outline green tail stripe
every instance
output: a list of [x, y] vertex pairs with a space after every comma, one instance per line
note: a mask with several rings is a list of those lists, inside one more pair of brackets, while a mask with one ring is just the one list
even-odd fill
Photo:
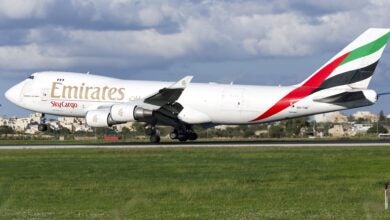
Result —
[[390, 32], [389, 32], [386, 34], [374, 41], [358, 48], [350, 52], [350, 53], [344, 60], [340, 65], [342, 65], [349, 62], [354, 60], [371, 54], [377, 51], [383, 47], [387, 42], [390, 36]]

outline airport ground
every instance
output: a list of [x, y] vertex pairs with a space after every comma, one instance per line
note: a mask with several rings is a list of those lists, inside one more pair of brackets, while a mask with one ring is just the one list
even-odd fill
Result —
[[386, 146], [334, 147], [336, 146], [318, 147], [229, 147], [153, 148], [77, 149], [1, 150], [0, 155], [0, 218], [5, 219], [45, 218], [72, 219], [183, 219], [276, 219], [387, 219], [390, 213], [384, 210], [383, 185], [390, 180], [390, 148]]
[[[285, 138], [231, 138], [227, 137], [215, 138], [200, 138], [195, 141], [190, 141], [182, 143], [177, 140], [172, 140], [168, 137], [162, 137], [160, 144], [171, 145], [177, 145], [186, 144], [193, 145], [216, 144], [230, 144], [234, 143], [241, 144], [246, 144], [250, 145], [254, 143], [295, 143], [299, 144], [304, 143], [325, 143], [323, 144], [332, 143], [390, 143], [390, 137], [380, 138], [377, 135], [373, 136], [340, 137], [311, 138], [304, 137], [298, 138], [297, 137], [291, 138], [283, 137]], [[122, 139], [115, 141], [106, 141], [101, 138], [95, 139], [79, 139], [81, 140], [71, 139], [61, 140], [53, 138], [46, 139], [39, 136], [33, 138], [29, 137], [25, 138], [14, 138], [0, 139], [0, 149], [2, 145], [155, 145], [150, 143], [149, 138], [144, 135], [137, 137]]]

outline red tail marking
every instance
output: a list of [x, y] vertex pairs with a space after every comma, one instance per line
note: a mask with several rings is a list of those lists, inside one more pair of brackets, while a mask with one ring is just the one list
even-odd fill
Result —
[[312, 91], [318, 88], [321, 84], [339, 65], [348, 55], [350, 53], [346, 53], [325, 66], [321, 69], [303, 84], [302, 86], [295, 89], [289, 93], [269, 109], [261, 115], [251, 121], [256, 121], [264, 119], [269, 117], [285, 109], [290, 106], [290, 105], [311, 94]]

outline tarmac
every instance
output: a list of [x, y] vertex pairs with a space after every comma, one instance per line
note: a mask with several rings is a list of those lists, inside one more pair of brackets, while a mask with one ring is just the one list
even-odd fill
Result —
[[171, 142], [155, 144], [147, 143], [122, 143], [100, 144], [89, 144], [81, 145], [73, 144], [65, 145], [67, 144], [49, 145], [0, 145], [0, 150], [12, 150], [35, 149], [107, 149], [144, 148], [196, 148], [215, 147], [219, 148], [228, 147], [359, 147], [390, 146], [390, 142], [386, 141], [320, 141], [300, 142], [296, 141], [278, 142], [264, 142], [237, 141], [233, 142], [189, 142], [185, 143], [175, 142]]

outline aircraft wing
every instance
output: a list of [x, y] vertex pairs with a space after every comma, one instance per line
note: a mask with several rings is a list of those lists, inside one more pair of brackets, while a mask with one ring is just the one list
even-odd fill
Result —
[[169, 104], [167, 105], [174, 103], [181, 95], [184, 90], [191, 81], [193, 77], [194, 76], [187, 76], [168, 87], [163, 88], [161, 89], [156, 93], [155, 93], [144, 99], [144, 103], [150, 104], [158, 106], [163, 106]]
[[153, 110], [153, 116], [151, 120], [157, 121], [161, 124], [169, 125], [175, 127], [177, 127], [183, 124], [177, 117], [179, 113], [183, 110], [183, 106], [179, 103], [176, 102], [179, 98], [184, 90], [189, 84], [194, 76], [187, 76], [167, 87], [161, 89], [155, 93], [147, 97], [143, 101], [144, 103], [156, 106], [159, 108]]

